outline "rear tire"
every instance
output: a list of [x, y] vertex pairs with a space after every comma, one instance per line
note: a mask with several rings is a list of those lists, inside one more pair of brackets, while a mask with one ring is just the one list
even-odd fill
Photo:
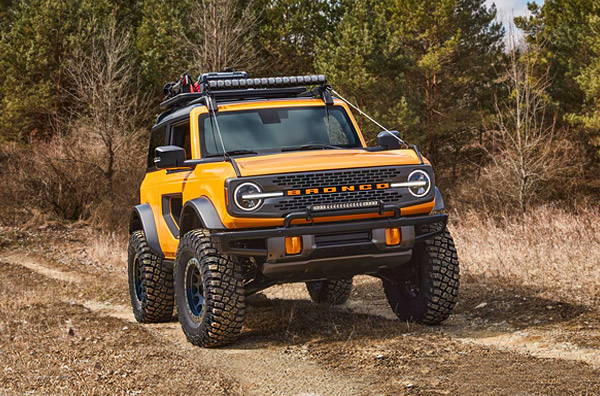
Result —
[[175, 267], [175, 292], [179, 321], [189, 342], [197, 346], [206, 347], [215, 347], [225, 345], [234, 341], [241, 331], [245, 314], [245, 293], [240, 266], [228, 257], [219, 253], [211, 241], [210, 234], [207, 230], [194, 230], [185, 234], [180, 240]]
[[[458, 300], [459, 282], [459, 263], [453, 239], [445, 226], [441, 233], [418, 244], [414, 248], [408, 273], [394, 274], [383, 281], [384, 291], [391, 308], [401, 321], [413, 321], [429, 325], [438, 324], [448, 318]], [[422, 226], [420, 233], [427, 233], [439, 230], [440, 225], [435, 225]]]
[[315, 281], [306, 282], [306, 286], [312, 301], [316, 303], [332, 305], [337, 305], [344, 304], [348, 299], [352, 290], [352, 278], [348, 279]]
[[174, 296], [173, 281], [173, 267], [152, 252], [142, 231], [135, 231], [130, 235], [128, 250], [128, 279], [131, 303], [135, 319], [142, 323], [156, 323], [169, 321], [173, 319]]

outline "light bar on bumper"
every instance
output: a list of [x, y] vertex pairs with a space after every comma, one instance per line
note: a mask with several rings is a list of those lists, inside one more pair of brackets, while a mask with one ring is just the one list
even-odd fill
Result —
[[365, 208], [381, 206], [379, 201], [364, 201], [362, 202], [349, 202], [343, 203], [325, 204], [315, 205], [311, 207], [311, 211], [320, 212], [318, 211], [341, 210], [346, 209]]

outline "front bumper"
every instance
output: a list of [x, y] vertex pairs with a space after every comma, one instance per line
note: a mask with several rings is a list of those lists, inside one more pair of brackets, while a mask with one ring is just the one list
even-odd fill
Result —
[[[263, 257], [262, 274], [267, 278], [277, 281], [301, 281], [331, 278], [342, 278], [360, 274], [372, 274], [405, 264], [410, 260], [415, 242], [434, 236], [438, 232], [420, 233], [418, 226], [435, 223], [446, 225], [447, 215], [441, 214], [400, 217], [400, 211], [386, 206], [385, 211], [389, 209], [394, 210], [394, 216], [368, 220], [312, 224], [295, 226], [291, 225], [292, 220], [302, 217], [299, 213], [289, 214], [284, 227], [261, 229], [214, 232], [212, 236], [219, 245], [221, 251], [226, 254]], [[295, 255], [285, 255], [285, 237], [298, 236], [302, 237], [302, 251]], [[385, 228], [401, 228], [402, 239], [399, 245], [387, 246], [385, 242]]]

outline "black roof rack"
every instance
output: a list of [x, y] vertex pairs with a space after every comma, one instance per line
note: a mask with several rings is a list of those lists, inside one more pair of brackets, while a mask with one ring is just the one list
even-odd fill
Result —
[[[211, 97], [214, 101], [231, 100], [238, 100], [262, 98], [283, 98], [307, 96], [323, 97], [329, 105], [332, 96], [325, 94], [327, 87], [327, 78], [323, 75], [315, 75], [257, 78], [247, 78], [247, 72], [223, 72], [221, 73], [206, 73], [199, 76], [198, 81], [200, 92], [181, 93], [167, 99], [160, 103], [160, 107], [164, 112], [159, 116], [158, 121], [175, 109], [192, 104], [207, 103], [206, 97]], [[310, 86], [318, 86], [318, 92], [309, 91]]]

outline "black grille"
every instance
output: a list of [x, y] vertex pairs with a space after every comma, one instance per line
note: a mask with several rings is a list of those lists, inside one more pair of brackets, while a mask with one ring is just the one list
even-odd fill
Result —
[[[286, 175], [278, 176], [273, 180], [273, 184], [289, 189], [308, 188], [322, 186], [335, 186], [351, 184], [363, 184], [385, 182], [399, 178], [401, 171], [398, 167], [392, 168], [371, 168], [348, 170]], [[346, 197], [351, 194], [345, 194]]]
[[303, 210], [312, 205], [348, 202], [366, 201], [375, 200], [380, 200], [386, 203], [399, 202], [402, 196], [401, 194], [395, 191], [385, 190], [369, 190], [367, 191], [361, 191], [334, 193], [327, 194], [298, 196], [280, 201], [274, 206], [283, 212], [297, 210]]
[[[402, 166], [386, 165], [388, 166], [345, 169], [338, 169], [269, 175], [263, 175], [231, 179], [227, 183], [227, 189], [230, 195], [228, 210], [232, 215], [239, 217], [285, 217], [288, 213], [305, 211], [312, 206], [333, 204], [375, 201], [396, 205], [403, 207], [433, 200], [433, 186], [427, 197], [417, 198], [411, 195], [406, 188], [392, 188], [390, 184], [406, 181], [410, 173], [417, 169], [422, 169], [429, 173], [433, 183], [433, 174], [429, 165], [412, 165]], [[235, 205], [233, 194], [237, 186], [247, 181], [251, 181], [261, 186], [264, 193], [283, 192], [284, 196], [265, 198], [261, 208], [253, 212], [244, 212]], [[356, 212], [367, 212], [366, 208]], [[299, 190], [292, 193], [289, 190]], [[337, 191], [331, 193], [325, 191]]]

